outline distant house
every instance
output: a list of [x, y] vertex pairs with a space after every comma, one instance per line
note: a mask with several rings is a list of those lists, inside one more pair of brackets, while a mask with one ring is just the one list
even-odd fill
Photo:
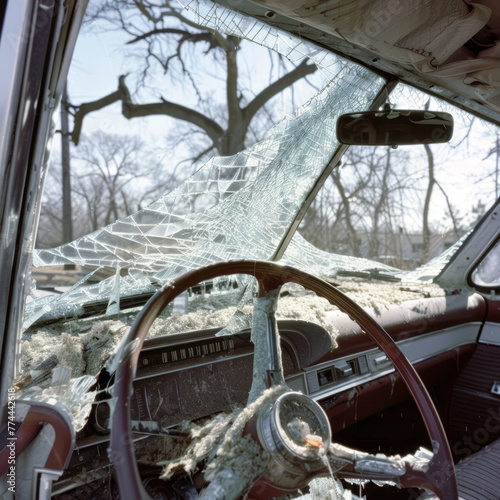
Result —
[[[360, 251], [362, 257], [370, 258], [400, 268], [407, 268], [412, 269], [422, 264], [424, 260], [424, 245], [423, 234], [419, 233], [407, 233], [401, 231], [397, 233], [377, 233], [375, 241], [373, 234], [365, 233], [359, 233], [357, 241]], [[458, 239], [454, 232], [450, 232], [439, 234], [431, 234], [429, 251], [428, 260], [436, 257], [455, 243]]]

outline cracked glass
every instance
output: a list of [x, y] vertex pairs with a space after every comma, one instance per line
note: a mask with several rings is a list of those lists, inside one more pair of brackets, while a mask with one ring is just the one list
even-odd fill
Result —
[[[336, 137], [336, 119], [341, 113], [367, 109], [383, 85], [383, 80], [372, 73], [305, 42], [298, 41], [289, 35], [212, 4], [201, 2], [187, 5], [195, 12], [199, 23], [239, 37], [252, 40], [296, 62], [308, 58], [316, 64], [330, 83], [312, 99], [275, 125], [263, 140], [248, 149], [229, 157], [214, 157], [179, 186], [147, 207], [90, 234], [56, 248], [34, 251], [33, 267], [75, 264], [90, 269], [90, 273], [60, 296], [37, 299], [27, 305], [24, 328], [55, 318], [76, 317], [84, 312], [85, 304], [105, 301], [107, 313], [117, 312], [122, 297], [155, 292], [157, 288], [185, 272], [214, 262], [242, 258], [262, 260], [272, 259], [309, 192], [332, 160], [339, 146]], [[290, 252], [290, 262], [295, 262], [297, 253], [310, 253], [306, 242], [297, 238]], [[97, 284], [90, 284], [91, 273], [106, 270], [110, 276]]]
[[[26, 306], [20, 346], [20, 369], [14, 382], [18, 397], [62, 406], [70, 413], [75, 431], [85, 438], [108, 435], [113, 417], [122, 408], [114, 394], [115, 373], [140, 341], [126, 338], [138, 314], [151, 296], [183, 274], [213, 263], [244, 259], [278, 261], [327, 280], [375, 318], [396, 313], [403, 324], [414, 313], [429, 317], [441, 314], [452, 292], [436, 278], [450, 261], [494, 200], [498, 189], [477, 188], [498, 175], [498, 135], [493, 128], [442, 101], [404, 85], [392, 86], [368, 69], [265, 24], [204, 0], [185, 1], [185, 10], [148, 10], [154, 29], [149, 32], [125, 9], [117, 11], [112, 2], [92, 3], [83, 33], [105, 37], [108, 29], [116, 35], [118, 51], [133, 46], [124, 58], [104, 44], [102, 54], [93, 46], [89, 63], [104, 72], [135, 58], [137, 72], [115, 71], [111, 78], [89, 84], [75, 77], [85, 58], [77, 51], [64, 104], [73, 128], [66, 131], [61, 118], [61, 136], [71, 137], [72, 189], [78, 201], [72, 221], [79, 223], [78, 235], [52, 245], [51, 232], [61, 220], [54, 179], [49, 177], [41, 226], [45, 233], [33, 255], [33, 287]], [[305, 392], [311, 389], [307, 370], [337, 347], [338, 334], [356, 334], [355, 326], [344, 326], [338, 307], [291, 282], [264, 293], [249, 276], [231, 275], [201, 283], [180, 294], [153, 322], [136, 372], [130, 413], [132, 432], [160, 439], [135, 443], [138, 461], [161, 468], [163, 480], [185, 473], [191, 475], [206, 461], [205, 478], [214, 489], [230, 470], [225, 488], [235, 498], [262, 473], [269, 457], [242, 431], [253, 414], [290, 388]], [[340, 115], [384, 106], [402, 109], [436, 109], [454, 114], [456, 134], [450, 144], [402, 147], [346, 147], [337, 142], [337, 120]], [[289, 324], [303, 326], [318, 341], [301, 367], [278, 337]], [[298, 418], [289, 429], [300, 446], [323, 442]], [[343, 486], [335, 480], [311, 483], [309, 492], [320, 495], [323, 489], [344, 498]], [[209, 60], [200, 64], [201, 82], [195, 82], [196, 71], [187, 69], [201, 54], [183, 50], [200, 42]], [[180, 35], [176, 49], [171, 55], [154, 37], [157, 30]], [[163, 121], [137, 121], [149, 112], [191, 123], [166, 126]], [[354, 370], [345, 364], [325, 371], [317, 384], [330, 385], [337, 370]], [[289, 88], [283, 87], [281, 101], [266, 98], [288, 79], [297, 81]], [[357, 407], [360, 388], [350, 385], [347, 397]], [[162, 12], [190, 28], [163, 25]], [[242, 88], [230, 87], [240, 70], [247, 78]], [[227, 64], [227, 76], [223, 86], [215, 68]], [[484, 263], [480, 276], [498, 268], [497, 261]], [[401, 457], [392, 457], [384, 466], [401, 468]], [[162, 369], [173, 375], [166, 384], [157, 377]], [[227, 109], [217, 99], [217, 91], [224, 87]], [[78, 92], [87, 85], [91, 92], [86, 101]], [[178, 62], [176, 76], [161, 84]], [[363, 467], [378, 467], [380, 462], [367, 460]], [[391, 395], [398, 378], [390, 374]], [[244, 373], [253, 386], [245, 390]], [[151, 362], [148, 352], [160, 348]], [[162, 71], [149, 73], [158, 62]], [[252, 108], [265, 101], [258, 114]], [[267, 390], [272, 375], [276, 387]], [[140, 135], [124, 135], [130, 128]]]

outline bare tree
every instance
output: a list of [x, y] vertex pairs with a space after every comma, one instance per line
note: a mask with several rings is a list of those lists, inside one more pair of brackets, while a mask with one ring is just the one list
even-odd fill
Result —
[[310, 209], [301, 228], [302, 234], [319, 248], [340, 253], [377, 259], [389, 256], [402, 259], [400, 246], [401, 232], [404, 222], [407, 195], [415, 189], [408, 177], [406, 170], [407, 153], [403, 151], [394, 152], [389, 147], [367, 148], [351, 147], [345, 154], [343, 167], [334, 171]]
[[[252, 121], [259, 113], [269, 112], [266, 107], [272, 99], [301, 79], [315, 72], [317, 67], [305, 60], [291, 71], [280, 56], [269, 54], [271, 63], [281, 67], [280, 75], [266, 86], [256, 91], [252, 90], [251, 78], [241, 78], [239, 59], [244, 57], [246, 43], [236, 37], [198, 25], [186, 16], [172, 0], [107, 0], [90, 13], [90, 21], [102, 21], [112, 28], [127, 34], [131, 54], [139, 60], [140, 67], [135, 76], [136, 89], [147, 90], [152, 75], [163, 71], [173, 84], [182, 82], [183, 87], [197, 97], [189, 103], [178, 103], [168, 99], [168, 89], [155, 99], [144, 102], [131, 92], [127, 75], [120, 75], [116, 91], [93, 101], [73, 105], [74, 125], [71, 135], [73, 142], [78, 145], [85, 117], [116, 102], [121, 102], [122, 114], [128, 119], [156, 115], [168, 116], [189, 124], [191, 129], [202, 131], [206, 139], [191, 160], [198, 160], [214, 149], [221, 155], [231, 155], [245, 148]], [[225, 88], [223, 109], [216, 103], [221, 102], [211, 96], [214, 90], [208, 90], [206, 84], [208, 71], [199, 73], [198, 67], [202, 56], [212, 56], [212, 64], [225, 66], [224, 84]]]
[[[267, 59], [265, 67], [270, 79], [254, 77], [255, 68], [248, 67], [255, 63], [258, 70], [264, 63], [256, 59], [250, 43], [199, 25], [187, 18], [178, 5], [168, 0], [102, 0], [87, 15], [87, 29], [97, 31], [104, 28], [114, 30], [127, 40], [124, 52], [127, 73], [117, 77], [117, 90], [94, 100], [77, 103], [74, 96], [64, 102], [72, 119], [63, 132], [64, 137], [70, 137], [74, 145], [71, 152], [72, 169], [71, 180], [72, 203], [68, 204], [68, 189], [64, 189], [65, 209], [61, 210], [60, 193], [51, 192], [40, 222], [55, 229], [57, 224], [64, 225], [66, 237], [61, 236], [61, 231], [51, 231], [51, 236], [40, 240], [39, 245], [55, 245], [67, 240], [69, 221], [64, 222], [61, 212], [69, 213], [70, 205], [78, 216], [73, 218], [75, 238], [97, 229], [137, 210], [172, 188], [171, 180], [177, 176], [185, 178], [192, 172], [192, 167], [215, 151], [220, 155], [232, 155], [263, 136], [274, 118], [272, 102], [286, 89], [293, 93], [294, 84], [317, 69], [314, 64], [304, 61], [296, 67], [274, 52], [262, 49]], [[164, 116], [177, 121], [176, 127], [165, 127], [165, 142], [154, 149], [168, 155], [178, 147], [182, 156], [169, 164], [155, 165], [155, 184], [146, 181], [145, 165], [152, 163], [143, 156], [144, 147], [137, 138], [128, 138], [101, 133], [85, 134], [85, 118], [107, 107], [120, 102], [122, 115], [129, 120], [149, 116]], [[70, 178], [66, 174], [64, 185], [68, 186]], [[174, 90], [180, 88], [175, 102]], [[140, 183], [134, 182], [138, 177], [142, 179]], [[67, 150], [63, 157], [68, 160]], [[261, 127], [263, 120], [267, 126]]]
[[[108, 134], [100, 131], [83, 137], [77, 151], [73, 153], [72, 184], [72, 197], [73, 227], [76, 238], [94, 231], [120, 218], [127, 216], [153, 201], [172, 188], [175, 183], [175, 174], [163, 168], [159, 161], [157, 165], [151, 161], [152, 155], [145, 147], [140, 138], [133, 136]], [[37, 247], [57, 246], [63, 242], [62, 221], [61, 181], [56, 170], [51, 170], [40, 219], [40, 229], [37, 243]]]

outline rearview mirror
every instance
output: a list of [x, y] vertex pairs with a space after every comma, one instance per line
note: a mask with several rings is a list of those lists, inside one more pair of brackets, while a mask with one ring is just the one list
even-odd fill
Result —
[[442, 143], [447, 142], [451, 139], [453, 132], [453, 118], [450, 113], [434, 111], [406, 110], [395, 109], [380, 111], [372, 111], [344, 114], [337, 119], [337, 138], [340, 143], [350, 145], [408, 145]]

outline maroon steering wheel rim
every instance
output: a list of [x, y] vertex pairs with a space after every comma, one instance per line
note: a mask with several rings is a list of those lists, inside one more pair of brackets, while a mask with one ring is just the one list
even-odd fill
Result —
[[188, 272], [156, 292], [142, 309], [122, 343], [123, 348], [119, 367], [116, 373], [113, 392], [114, 406], [111, 417], [111, 438], [109, 456], [115, 467], [119, 489], [124, 498], [151, 499], [142, 485], [134, 453], [131, 428], [130, 403], [133, 381], [142, 345], [153, 322], [168, 304], [178, 295], [200, 282], [231, 274], [245, 274], [255, 276], [267, 291], [289, 282], [296, 283], [326, 299], [360, 325], [386, 354], [404, 381], [422, 416], [433, 447], [434, 456], [426, 471], [415, 471], [403, 477], [401, 482], [403, 487], [415, 487], [431, 489], [441, 500], [456, 500], [458, 493], [454, 465], [451, 452], [444, 429], [436, 409], [423, 383], [414, 368], [387, 332], [365, 311], [352, 300], [330, 284], [303, 271], [276, 263], [245, 260], [217, 263]]

